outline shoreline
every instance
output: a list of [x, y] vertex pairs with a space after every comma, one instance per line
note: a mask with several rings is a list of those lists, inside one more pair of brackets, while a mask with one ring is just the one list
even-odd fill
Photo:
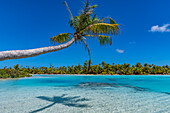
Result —
[[[170, 74], [154, 74], [140, 75], [127, 75], [113, 74], [29, 74], [33, 76], [36, 75], [58, 75], [63, 76], [61, 75], [66, 76], [70, 76], [68, 75], [73, 76], [162, 76], [160, 75], [165, 76], [170, 76]], [[0, 77], [0, 81], [5, 80], [15, 80], [16, 79], [16, 80], [21, 78], [1, 78]], [[23, 78], [31, 78], [29, 77], [20, 77]]]
[[[32, 75], [81, 75], [79, 76], [84, 75], [90, 75], [94, 76], [92, 75], [99, 76], [97, 75], [101, 76], [99, 75], [108, 76], [106, 75], [113, 76], [119, 75], [122, 76], [132, 76], [136, 74], [129, 75], [125, 75], [117, 74], [29, 74]], [[144, 76], [149, 75], [162, 75], [162, 76], [166, 75], [170, 75], [170, 74], [146, 74], [146, 75], [142, 74], [140, 75], [139, 73], [139, 76], [143, 76], [144, 75]]]
[[[16, 80], [21, 78], [1, 78], [0, 77], [0, 81], [5, 80], [15, 80], [16, 79]], [[23, 78], [30, 78], [28, 77], [20, 77]], [[30, 73], [30, 75], [31, 75], [31, 74]]]
[[0, 78], [0, 81], [5, 80], [9, 80], [20, 79], [18, 78]]

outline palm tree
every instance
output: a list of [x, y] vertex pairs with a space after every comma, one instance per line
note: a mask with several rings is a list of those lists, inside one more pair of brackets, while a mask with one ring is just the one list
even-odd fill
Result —
[[24, 50], [20, 50], [6, 51], [0, 52], [0, 61], [11, 59], [15, 59], [31, 57], [43, 54], [60, 50], [68, 47], [73, 44], [73, 42], [77, 43], [77, 41], [80, 42], [84, 43], [85, 47], [87, 48], [90, 59], [89, 62], [89, 66], [91, 63], [91, 61], [90, 50], [86, 42], [87, 38], [93, 37], [99, 39], [100, 45], [110, 44], [111, 46], [112, 42], [112, 36], [116, 34], [118, 34], [119, 28], [117, 23], [111, 18], [110, 17], [106, 18], [100, 18], [102, 19], [97, 18], [96, 14], [94, 14], [94, 9], [98, 6], [96, 5], [92, 5], [94, 6], [89, 5], [89, 0], [86, 1], [88, 2], [84, 3], [84, 8], [78, 16], [73, 16], [71, 11], [67, 3], [65, 1], [64, 3], [68, 10], [70, 14], [70, 18], [71, 17], [69, 21], [70, 25], [75, 31], [74, 33], [62, 33], [58, 35], [51, 38], [51, 42], [55, 44], [57, 43], [61, 44], [56, 46], [45, 47], [34, 49]]

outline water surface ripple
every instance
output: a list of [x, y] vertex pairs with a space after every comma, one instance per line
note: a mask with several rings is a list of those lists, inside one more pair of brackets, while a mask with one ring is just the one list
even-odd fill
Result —
[[24, 78], [12, 80], [0, 80], [0, 113], [81, 113], [111, 113], [115, 112], [122, 113], [137, 113], [141, 112], [146, 113], [154, 113], [152, 112], [160, 113], [166, 113], [170, 112], [170, 76], [157, 76], [159, 75], [151, 76], [88, 76], [56, 75], [35, 75], [30, 78]]

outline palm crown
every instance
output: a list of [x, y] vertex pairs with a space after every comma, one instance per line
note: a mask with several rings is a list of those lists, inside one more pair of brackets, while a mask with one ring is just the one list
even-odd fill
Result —
[[86, 1], [88, 2], [84, 3], [84, 8], [78, 16], [73, 16], [70, 9], [69, 8], [67, 3], [65, 1], [64, 3], [66, 6], [69, 12], [71, 17], [69, 21], [71, 27], [75, 30], [74, 34], [70, 33], [62, 33], [58, 35], [51, 38], [51, 42], [55, 44], [57, 41], [57, 43], [61, 43], [68, 42], [71, 38], [75, 38], [75, 43], [77, 43], [77, 41], [82, 42], [84, 43], [86, 48], [88, 49], [89, 56], [90, 58], [89, 63], [89, 67], [90, 69], [91, 58], [90, 54], [90, 50], [86, 42], [86, 39], [90, 37], [94, 37], [99, 39], [100, 45], [112, 44], [112, 37], [113, 35], [117, 35], [119, 30], [118, 24], [110, 17], [109, 18], [105, 18], [99, 19], [94, 13], [94, 9], [98, 6], [96, 5], [91, 6], [89, 3], [89, 0]]

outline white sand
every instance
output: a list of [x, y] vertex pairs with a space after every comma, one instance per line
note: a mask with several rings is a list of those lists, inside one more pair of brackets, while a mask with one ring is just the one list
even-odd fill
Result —
[[[57, 87], [40, 87], [36, 86], [38, 87], [19, 88], [16, 90], [11, 90], [7, 92], [6, 91], [0, 92], [0, 113], [28, 113], [34, 111], [40, 113], [151, 113], [155, 112], [160, 113], [168, 113], [170, 110], [170, 95], [162, 93], [151, 92], [143, 91], [136, 91], [130, 88], [109, 88], [109, 87], [93, 89], [87, 88], [67, 87], [63, 88]], [[46, 99], [47, 100], [43, 100], [42, 97]], [[52, 106], [47, 106], [50, 105]]]

